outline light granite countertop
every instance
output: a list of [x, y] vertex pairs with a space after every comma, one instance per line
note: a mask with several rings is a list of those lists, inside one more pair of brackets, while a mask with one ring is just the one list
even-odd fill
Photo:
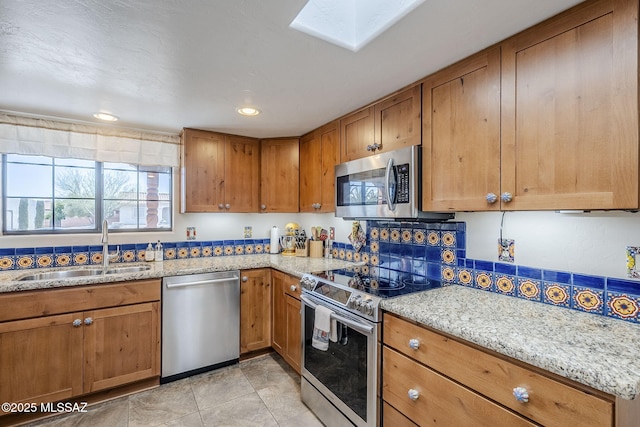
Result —
[[273, 268], [295, 276], [301, 277], [304, 273], [342, 268], [354, 263], [336, 259], [300, 257], [287, 257], [280, 255], [260, 254], [258, 255], [240, 255], [216, 257], [210, 257], [176, 260], [167, 260], [160, 262], [111, 264], [110, 267], [123, 267], [143, 265], [147, 265], [151, 268], [147, 271], [91, 276], [83, 276], [72, 278], [20, 281], [19, 277], [50, 271], [76, 269], [95, 269], [101, 266], [16, 270], [0, 272], [0, 293], [54, 288], [135, 280], [220, 271], [237, 270], [260, 268]]
[[633, 400], [640, 392], [640, 325], [615, 319], [552, 306], [456, 285], [385, 300], [380, 305], [385, 310], [470, 342], [624, 399]]

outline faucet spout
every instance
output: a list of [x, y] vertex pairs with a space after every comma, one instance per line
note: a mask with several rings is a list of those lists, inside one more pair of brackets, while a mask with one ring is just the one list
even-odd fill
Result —
[[102, 257], [102, 265], [105, 272], [108, 268], [109, 263], [108, 240], [108, 223], [106, 219], [102, 222], [102, 234], [101, 243], [103, 244]]

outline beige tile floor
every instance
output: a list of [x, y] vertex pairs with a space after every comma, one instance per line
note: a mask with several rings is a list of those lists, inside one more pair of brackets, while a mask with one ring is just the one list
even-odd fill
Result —
[[56, 417], [28, 424], [35, 427], [74, 427], [78, 426], [107, 427], [172, 426], [186, 427], [223, 426], [283, 426], [323, 426], [300, 400], [300, 377], [276, 354], [268, 354], [227, 367], [163, 385], [158, 388], [90, 407], [89, 412]]

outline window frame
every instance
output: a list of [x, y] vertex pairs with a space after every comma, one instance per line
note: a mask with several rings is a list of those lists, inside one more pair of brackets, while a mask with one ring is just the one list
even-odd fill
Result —
[[[94, 161], [95, 179], [95, 222], [93, 228], [74, 228], [70, 229], [54, 228], [39, 230], [7, 230], [6, 214], [7, 200], [10, 199], [7, 195], [8, 182], [7, 177], [7, 153], [3, 153], [1, 158], [2, 174], [2, 235], [22, 236], [51, 234], [58, 235], [83, 234], [92, 234], [101, 233], [105, 207], [104, 190], [104, 163], [114, 163]], [[141, 228], [139, 219], [135, 228], [108, 228], [109, 232], [124, 233], [172, 232], [174, 223], [174, 186], [173, 167], [167, 166], [156, 166], [160, 169], [168, 168], [169, 172], [155, 172], [165, 174], [169, 177], [169, 201], [170, 219], [168, 227]], [[56, 197], [55, 190], [55, 167], [69, 167], [64, 165], [56, 165], [54, 160], [62, 158], [43, 155], [32, 155], [53, 159], [51, 166], [52, 180], [52, 210], [55, 205], [56, 200], [68, 198]], [[126, 164], [135, 168], [136, 178], [136, 199], [131, 199], [136, 202], [138, 213], [140, 209], [140, 202], [145, 201], [140, 198], [140, 178], [141, 168], [148, 168], [149, 166], [134, 164]], [[29, 165], [38, 163], [25, 163]], [[162, 201], [158, 197], [158, 202]]]

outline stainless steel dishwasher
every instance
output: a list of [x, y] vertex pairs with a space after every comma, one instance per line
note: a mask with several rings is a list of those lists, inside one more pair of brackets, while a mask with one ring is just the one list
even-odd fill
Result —
[[169, 277], [163, 278], [162, 310], [162, 359], [161, 382], [165, 383], [206, 371], [238, 362], [239, 358], [240, 300], [240, 271], [230, 271]]

